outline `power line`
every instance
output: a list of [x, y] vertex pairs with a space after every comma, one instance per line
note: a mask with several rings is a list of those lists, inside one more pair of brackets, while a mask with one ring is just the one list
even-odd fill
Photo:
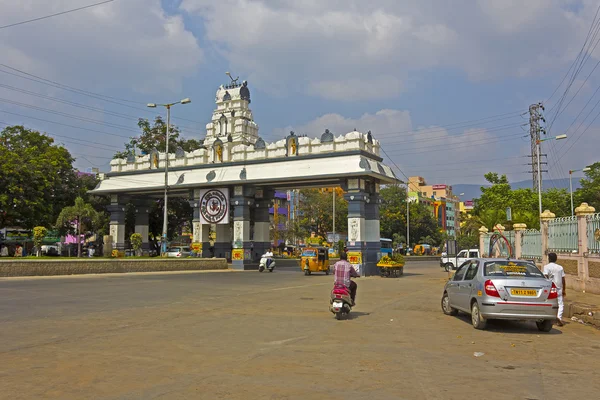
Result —
[[0, 98], [0, 102], [2, 102], [36, 110], [51, 114], [63, 116], [87, 122], [104, 126], [107, 126], [121, 130], [139, 133], [139, 131], [130, 128], [122, 125], [114, 124], [85, 117], [81, 117], [76, 115], [53, 110], [24, 103], [2, 98]]
[[[137, 110], [146, 112], [147, 113], [155, 113], [146, 108], [138, 107], [126, 103], [141, 104], [146, 105], [146, 103], [109, 96], [85, 90], [63, 84], [38, 76], [4, 64], [0, 63], [0, 67], [3, 67], [19, 73], [14, 73], [0, 69], [0, 72], [23, 79], [46, 85], [77, 94], [86, 96], [110, 103]], [[172, 116], [171, 120], [179, 120], [191, 122], [199, 124], [203, 124], [202, 122], [180, 117], [173, 118]]]
[[[476, 135], [480, 135], [482, 133], [488, 133], [510, 129], [517, 127], [527, 125], [525, 124], [519, 123], [517, 124], [508, 124], [495, 127], [474, 129], [469, 132], [458, 135], [439, 135], [434, 137], [420, 138], [421, 137], [398, 141], [391, 139], [386, 139], [385, 142], [386, 145], [391, 144], [414, 143], [419, 143], [433, 141], [437, 141], [440, 139], [450, 139], [463, 138]], [[379, 134], [376, 135], [379, 137]]]
[[[420, 154], [425, 153], [431, 153], [453, 149], [460, 148], [477, 146], [487, 144], [500, 142], [509, 140], [513, 140], [520, 137], [524, 137], [522, 133], [518, 133], [516, 134], [507, 135], [500, 139], [496, 140], [492, 140], [484, 139], [477, 141], [471, 141], [467, 143], [445, 144], [434, 146], [428, 146], [411, 149], [412, 150], [416, 150], [425, 149], [422, 151], [413, 151], [402, 153], [398, 153], [395, 151], [390, 151], [397, 156], [404, 155]], [[401, 149], [397, 151], [405, 150], [406, 149]], [[382, 147], [379, 148], [383, 151]], [[442, 146], [438, 149], [436, 148]]]
[[81, 7], [64, 11], [57, 13], [36, 18], [7, 25], [3, 26], [0, 26], [0, 29], [3, 29], [15, 26], [33, 22], [54, 17], [82, 10], [89, 8], [94, 7], [115, 1], [113, 0], [108, 0], [96, 3]]
[[600, 112], [599, 112], [590, 123], [586, 128], [585, 130], [580, 133], [576, 140], [574, 140], [566, 151], [560, 156], [558, 160], [560, 160], [564, 155], [568, 153], [571, 149], [579, 140], [588, 130], [599, 116], [600, 116]]
[[[547, 104], [550, 100], [562, 85], [572, 69], [574, 68], [579, 58], [582, 54], [588, 41], [594, 26], [597, 18], [600, 11], [600, 5], [596, 11], [595, 15], [589, 30], [585, 41], [576, 58], [573, 62], [570, 67], [565, 74], [559, 84], [545, 102]], [[550, 112], [554, 107], [550, 107], [549, 112]]]
[[583, 46], [573, 64], [574, 67], [572, 75], [566, 88], [557, 104], [550, 109], [549, 112], [558, 105], [558, 107], [548, 129], [550, 131], [554, 123], [558, 116], [565, 109], [561, 109], [564, 101], [571, 87], [575, 80], [597, 45], [600, 40], [595, 44], [590, 52], [590, 48], [596, 37], [600, 31], [600, 19], [596, 19], [600, 10], [600, 6], [599, 6]]
[[[80, 108], [101, 113], [112, 116], [124, 119], [140, 121], [141, 117], [129, 114], [125, 114], [92, 106], [89, 106], [84, 104], [63, 99], [38, 93], [8, 85], [0, 84], [0, 87], [10, 90], [15, 91], [26, 94], [36, 97]], [[197, 133], [202, 133], [194, 128], [187, 126], [182, 125], [178, 125], [177, 128], [184, 128], [192, 132]]]
[[30, 116], [12, 112], [0, 109], [0, 112], [13, 115], [22, 117], [35, 120], [54, 124], [68, 127], [91, 132], [104, 134], [118, 137], [128, 139], [132, 138], [129, 136], [121, 135], [109, 132], [101, 131], [88, 128], [85, 128], [68, 124], [53, 121], [45, 119]]
[[[86, 145], [87, 147], [96, 148], [100, 150], [107, 151], [117, 151], [119, 149], [110, 147], [107, 145], [102, 143], [86, 140], [88, 139], [82, 139], [71, 137], [72, 136], [61, 135], [45, 131], [43, 133], [47, 135], [59, 137], [77, 141], [78, 142], [71, 142], [67, 141], [65, 142], [80, 145]], [[11, 126], [15, 124], [9, 124], [5, 122], [0, 121], [0, 125]], [[99, 146], [91, 146], [88, 144], [95, 144]], [[104, 147], [97, 147], [102, 146]]]
[[[481, 162], [488, 163], [492, 161], [497, 161], [515, 159], [521, 159], [530, 156], [514, 156], [512, 157], [504, 157], [489, 159], [472, 160], [457, 162], [447, 162], [435, 164], [428, 163], [426, 166], [442, 166], [460, 164], [471, 164]], [[410, 168], [420, 168], [422, 165], [413, 165], [411, 166], [404, 166]]]

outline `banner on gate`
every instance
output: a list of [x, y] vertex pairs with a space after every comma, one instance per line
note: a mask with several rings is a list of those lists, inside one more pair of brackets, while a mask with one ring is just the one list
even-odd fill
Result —
[[202, 189], [200, 192], [200, 201], [199, 203], [201, 224], [229, 224], [229, 190], [226, 188], [218, 188], [216, 189]]

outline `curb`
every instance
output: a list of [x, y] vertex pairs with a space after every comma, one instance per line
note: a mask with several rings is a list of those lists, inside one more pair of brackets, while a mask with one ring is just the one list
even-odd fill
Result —
[[585, 303], [565, 301], [564, 308], [563, 319], [567, 319], [584, 324], [592, 326], [600, 330], [600, 306]]

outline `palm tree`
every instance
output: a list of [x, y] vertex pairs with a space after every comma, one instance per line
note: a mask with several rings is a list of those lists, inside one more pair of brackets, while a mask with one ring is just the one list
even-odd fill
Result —
[[81, 257], [81, 224], [83, 219], [88, 219], [92, 221], [98, 217], [98, 214], [92, 206], [84, 201], [81, 197], [77, 197], [73, 206], [66, 207], [62, 210], [57, 219], [56, 225], [60, 227], [71, 223], [75, 220], [77, 224], [76, 230], [77, 234], [78, 257]]

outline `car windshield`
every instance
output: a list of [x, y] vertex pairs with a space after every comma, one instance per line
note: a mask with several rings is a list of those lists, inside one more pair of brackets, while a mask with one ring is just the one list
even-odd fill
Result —
[[179, 252], [180, 250], [181, 249], [177, 247], [174, 247], [170, 248], [166, 251], [171, 252]]
[[316, 251], [314, 250], [304, 250], [302, 254], [302, 256], [307, 257], [315, 257], [316, 255]]
[[543, 278], [544, 276], [541, 271], [534, 265], [525, 261], [494, 261], [484, 263], [484, 275], [488, 277], [508, 277], [506, 278], [514, 277], [518, 278], [527, 277]]

